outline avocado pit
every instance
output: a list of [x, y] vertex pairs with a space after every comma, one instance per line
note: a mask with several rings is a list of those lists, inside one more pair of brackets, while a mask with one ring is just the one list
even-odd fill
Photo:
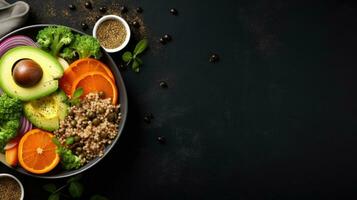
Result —
[[22, 59], [15, 64], [12, 74], [14, 79], [16, 83], [17, 84], [22, 87], [31, 87], [35, 85], [42, 79], [43, 73], [42, 69], [39, 64], [34, 61], [30, 59]]

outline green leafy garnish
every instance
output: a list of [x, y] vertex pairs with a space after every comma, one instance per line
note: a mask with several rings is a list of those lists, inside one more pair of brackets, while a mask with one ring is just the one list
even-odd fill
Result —
[[[60, 197], [64, 197], [64, 199], [78, 199], [82, 197], [83, 195], [84, 190], [84, 186], [80, 181], [80, 180], [82, 176], [81, 175], [77, 175], [77, 176], [72, 177], [67, 180], [65, 185], [61, 186], [62, 187], [57, 188], [55, 184], [50, 183], [43, 186], [44, 190], [50, 193], [50, 195], [47, 200], [56, 200], [63, 199]], [[109, 199], [105, 197], [97, 194], [90, 197], [90, 200], [107, 200]], [[64, 190], [66, 188], [69, 190]]]
[[76, 89], [71, 98], [71, 99], [68, 100], [69, 105], [74, 106], [74, 105], [78, 105], [80, 102], [80, 98], [83, 93], [83, 88], [80, 87]]
[[73, 144], [74, 142], [74, 137], [72, 136], [68, 137], [66, 139], [66, 144], [69, 145]]
[[79, 157], [73, 154], [71, 150], [64, 147], [61, 144], [58, 140], [58, 139], [54, 137], [52, 140], [55, 145], [56, 143], [57, 148], [57, 152], [61, 158], [61, 163], [64, 169], [69, 170], [74, 169], [78, 169], [82, 165]]
[[138, 57], [141, 53], [145, 51], [145, 50], [148, 46], [148, 40], [146, 39], [142, 39], [142, 40], [138, 42], [134, 49], [133, 53], [129, 52], [130, 51], [125, 52], [122, 56], [122, 60], [128, 65], [132, 64], [132, 68], [135, 72], [139, 72], [140, 70], [139, 66], [140, 67], [143, 63], [142, 60]]
[[77, 181], [73, 181], [75, 182], [71, 182], [69, 185], [69, 188], [68, 189], [70, 194], [73, 198], [77, 198], [81, 197], [81, 196], [83, 192], [83, 185], [79, 182]]

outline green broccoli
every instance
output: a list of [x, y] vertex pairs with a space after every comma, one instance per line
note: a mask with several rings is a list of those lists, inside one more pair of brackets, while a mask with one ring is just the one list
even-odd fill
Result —
[[15, 137], [17, 133], [17, 131], [20, 125], [20, 118], [22, 114], [22, 110], [23, 108], [22, 103], [19, 99], [15, 98], [12, 98], [5, 94], [4, 94], [0, 96], [0, 152], [3, 152], [3, 149], [7, 142], [11, 139]]
[[51, 26], [46, 28], [45, 28], [38, 33], [37, 38], [37, 42], [40, 46], [41, 48], [49, 51], [52, 55], [57, 56], [61, 50], [63, 46], [68, 45], [73, 41], [74, 37], [73, 33], [72, 33], [70, 28], [63, 26]]
[[63, 146], [62, 145], [58, 140], [58, 139], [54, 137], [52, 140], [55, 145], [57, 146], [57, 150], [56, 151], [59, 155], [61, 159], [61, 163], [64, 169], [66, 170], [77, 169], [82, 166], [82, 164], [80, 158], [72, 153], [72, 151]]
[[77, 35], [79, 34], [75, 35], [75, 39], [70, 46], [65, 48], [61, 54], [61, 57], [67, 60], [71, 61], [77, 55], [78, 55], [80, 59], [85, 58], [93, 57], [97, 59], [98, 59], [102, 56], [100, 46], [98, 40], [91, 36], [85, 35]]

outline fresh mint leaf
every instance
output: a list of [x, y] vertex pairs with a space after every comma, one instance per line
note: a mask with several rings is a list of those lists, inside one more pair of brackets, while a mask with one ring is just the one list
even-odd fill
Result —
[[73, 144], [74, 142], [74, 138], [72, 135], [71, 137], [67, 137], [66, 140], [66, 144], [69, 145]]
[[82, 196], [83, 190], [83, 186], [80, 182], [76, 181], [72, 182], [71, 182], [69, 186], [68, 190], [70, 194], [73, 198], [80, 198]]
[[143, 40], [139, 41], [134, 50], [133, 53], [135, 56], [140, 54], [141, 53], [147, 48], [148, 44], [148, 40], [146, 39], [141, 39]]
[[55, 194], [51, 194], [48, 199], [49, 200], [59, 200], [60, 198], [60, 194], [58, 193], [53, 193]]
[[143, 61], [139, 58], [138, 57], [135, 59], [139, 64], [140, 67], [143, 63]]
[[53, 193], [55, 192], [57, 188], [56, 188], [55, 184], [47, 184], [43, 186], [43, 189], [48, 192]]
[[132, 53], [128, 51], [126, 52], [122, 55], [123, 62], [124, 61], [125, 62], [129, 62], [132, 58]]
[[109, 199], [103, 196], [99, 195], [95, 195], [91, 197], [90, 200], [109, 200]]

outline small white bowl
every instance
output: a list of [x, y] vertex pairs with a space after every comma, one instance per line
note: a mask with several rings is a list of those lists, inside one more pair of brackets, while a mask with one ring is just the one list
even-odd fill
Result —
[[116, 15], [105, 15], [96, 22], [94, 27], [93, 30], [93, 37], [98, 38], [96, 37], [97, 31], [97, 30], [100, 24], [105, 21], [108, 20], [112, 19], [120, 21], [124, 26], [126, 31], [126, 36], [125, 40], [119, 47], [112, 49], [108, 49], [102, 46], [103, 49], [109, 53], [112, 53], [117, 52], [123, 49], [128, 43], [130, 39], [131, 34], [129, 25], [128, 24], [123, 18]]
[[24, 198], [24, 189], [22, 183], [14, 176], [10, 174], [4, 173], [0, 173], [0, 179], [6, 177], [8, 177], [14, 180], [19, 184], [21, 192], [21, 195], [20, 200], [23, 200]]

